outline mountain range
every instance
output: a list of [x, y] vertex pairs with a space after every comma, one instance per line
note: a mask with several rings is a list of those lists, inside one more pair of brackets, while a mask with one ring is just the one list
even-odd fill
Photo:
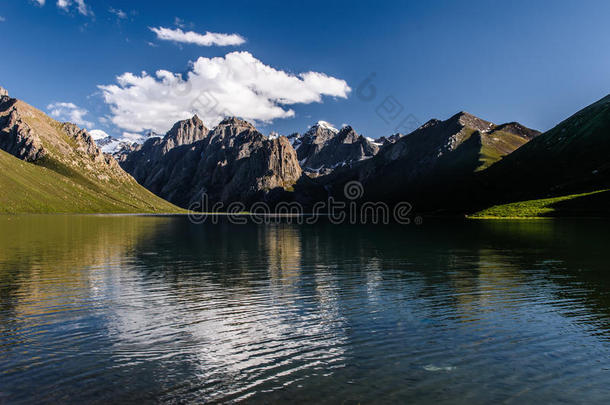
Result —
[[[60, 123], [2, 91], [0, 98], [0, 157], [3, 210], [7, 212], [176, 212], [179, 207], [186, 209], [206, 196], [210, 204], [240, 202], [248, 205], [258, 201], [268, 202], [295, 201], [307, 207], [330, 196], [343, 200], [343, 186], [356, 179], [363, 185], [364, 195], [358, 201], [411, 202], [420, 212], [444, 215], [475, 215], [479, 212], [517, 212], [533, 206], [546, 208], [536, 211], [548, 215], [562, 215], [562, 210], [548, 207], [569, 207], [571, 201], [579, 201], [567, 214], [608, 214], [605, 189], [610, 188], [610, 160], [607, 152], [610, 146], [610, 95], [578, 112], [544, 134], [515, 122], [496, 124], [462, 111], [445, 120], [431, 119], [410, 134], [396, 134], [374, 140], [360, 135], [349, 125], [338, 129], [321, 120], [302, 133], [262, 135], [251, 123], [230, 116], [210, 130], [197, 116], [178, 122], [162, 137], [153, 135], [140, 144], [122, 143], [112, 155], [103, 152], [88, 132], [69, 123]], [[102, 138], [97, 141], [104, 147], [115, 141]], [[593, 201], [594, 211], [587, 210], [586, 204]]]
[[539, 135], [540, 133], [514, 122], [499, 125], [483, 120], [465, 112], [461, 112], [445, 120], [432, 119], [411, 133], [381, 147], [378, 153], [373, 158], [358, 162], [353, 165], [339, 168], [329, 175], [318, 178], [303, 188], [305, 194], [315, 192], [315, 187], [327, 190], [336, 198], [341, 198], [344, 184], [349, 181], [357, 180], [364, 186], [364, 200], [395, 202], [403, 200], [416, 204], [428, 211], [444, 210], [449, 211], [461, 211], [477, 199], [475, 187], [470, 184], [476, 173], [481, 172]]

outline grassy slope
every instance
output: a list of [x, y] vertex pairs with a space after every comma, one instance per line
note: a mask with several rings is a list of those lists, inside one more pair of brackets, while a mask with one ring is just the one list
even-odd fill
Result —
[[607, 96], [571, 116], [550, 130], [539, 136], [483, 171], [482, 181], [488, 185], [485, 192], [494, 198], [496, 202], [506, 202], [575, 194], [605, 189], [610, 185], [610, 162], [608, 158], [608, 151], [610, 147], [610, 96]]
[[116, 188], [108, 186], [102, 187], [84, 178], [77, 176], [66, 176], [45, 167], [25, 162], [5, 152], [0, 149], [0, 213], [129, 213], [180, 212], [180, 209], [154, 195], [133, 181], [134, 184], [125, 183]]
[[595, 216], [610, 217], [610, 163], [608, 159], [610, 118], [610, 95], [602, 99], [586, 107], [482, 172], [484, 182], [486, 186], [482, 194], [489, 196], [489, 207], [472, 215], [477, 218], [521, 218]]
[[527, 140], [520, 136], [506, 131], [497, 130], [487, 136], [482, 137], [482, 142], [479, 159], [480, 166], [475, 170], [478, 171], [483, 170], [495, 163], [525, 144]]
[[62, 124], [51, 118], [41, 111], [19, 100], [10, 105], [6, 104], [0, 115], [7, 115], [10, 107], [16, 108], [22, 120], [39, 139], [46, 152], [46, 156], [34, 163], [28, 163], [0, 150], [0, 213], [175, 213], [184, 211], [148, 191], [122, 170], [114, 160], [107, 162], [102, 155], [88, 152], [86, 141], [69, 136]]
[[533, 218], [556, 217], [586, 217], [610, 216], [610, 190], [601, 190], [593, 192], [541, 199], [516, 202], [493, 206], [469, 216], [471, 218]]

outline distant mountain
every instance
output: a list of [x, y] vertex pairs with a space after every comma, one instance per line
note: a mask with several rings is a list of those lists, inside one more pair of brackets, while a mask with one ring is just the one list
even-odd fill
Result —
[[345, 126], [340, 131], [324, 121], [320, 121], [301, 136], [297, 134], [290, 135], [289, 138], [296, 151], [299, 162], [303, 170], [310, 173], [323, 174], [328, 173], [337, 167], [349, 165], [354, 162], [364, 160], [373, 156], [379, 151], [379, 145], [355, 132], [350, 126]]
[[400, 138], [382, 148], [375, 157], [348, 168], [342, 168], [327, 176], [320, 177], [313, 183], [300, 182], [306, 193], [321, 187], [338, 197], [342, 194], [343, 183], [352, 180], [358, 180], [363, 184], [365, 191], [365, 198], [383, 201], [404, 200], [423, 203], [430, 209], [451, 205], [447, 197], [465, 200], [471, 197], [469, 183], [475, 173], [498, 161], [537, 136], [539, 132], [525, 127], [517, 123], [497, 125], [465, 112], [461, 112], [444, 121], [432, 119], [410, 134]]
[[162, 140], [151, 140], [121, 159], [121, 165], [127, 171], [133, 174], [140, 183], [156, 194], [182, 207], [188, 207], [191, 203], [200, 201], [204, 192], [211, 204], [217, 202], [227, 203], [238, 201], [249, 203], [268, 197], [274, 190], [280, 193], [291, 189], [301, 175], [301, 171], [295, 151], [286, 137], [267, 137], [259, 132], [248, 122], [235, 118], [224, 119], [213, 131], [208, 131], [196, 116], [189, 121], [182, 121], [175, 125]]
[[118, 151], [130, 146], [134, 146], [143, 143], [150, 138], [160, 137], [152, 131], [145, 134], [141, 134], [123, 133], [123, 136], [112, 136], [99, 129], [89, 130], [89, 133], [94, 140], [96, 144], [103, 152], [115, 155]]
[[119, 139], [109, 135], [99, 139], [94, 139], [96, 144], [102, 152], [110, 154], [115, 154], [116, 152], [135, 144]]
[[610, 94], [578, 112], [489, 168], [480, 176], [483, 186], [482, 190], [497, 201], [517, 201], [523, 199], [539, 198], [593, 191], [610, 187]]
[[177, 212], [178, 208], [157, 197], [142, 187], [122, 169], [112, 156], [102, 153], [87, 131], [73, 124], [57, 122], [33, 107], [19, 100], [9, 97], [7, 91], [0, 89], [0, 212]]

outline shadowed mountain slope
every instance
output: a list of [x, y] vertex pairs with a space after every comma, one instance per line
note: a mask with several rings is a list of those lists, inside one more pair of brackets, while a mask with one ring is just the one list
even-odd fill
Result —
[[600, 190], [610, 187], [610, 95], [581, 110], [530, 142], [491, 167], [481, 174], [482, 189], [495, 201], [516, 201], [525, 199], [540, 198]]
[[475, 197], [471, 182], [475, 174], [496, 162], [536, 137], [540, 133], [516, 123], [497, 125], [464, 112], [461, 112], [444, 121], [432, 119], [413, 132], [382, 148], [377, 155], [370, 159], [354, 164], [350, 167], [338, 169], [333, 173], [311, 181], [302, 181], [297, 189], [302, 199], [309, 200], [320, 198], [321, 188], [336, 197], [341, 197], [344, 185], [347, 181], [354, 180], [360, 181], [364, 187], [364, 199], [390, 202], [402, 200], [423, 204], [424, 209], [453, 208], [454, 203], [460, 205]]

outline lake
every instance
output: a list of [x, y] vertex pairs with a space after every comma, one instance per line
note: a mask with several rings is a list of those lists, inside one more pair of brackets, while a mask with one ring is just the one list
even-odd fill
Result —
[[191, 224], [185, 216], [0, 216], [0, 403], [95, 403], [118, 402], [379, 403], [608, 403], [610, 399], [610, 323], [609, 222], [600, 220], [482, 221], [426, 221], [420, 225], [301, 225], [286, 223], [261, 225]]

